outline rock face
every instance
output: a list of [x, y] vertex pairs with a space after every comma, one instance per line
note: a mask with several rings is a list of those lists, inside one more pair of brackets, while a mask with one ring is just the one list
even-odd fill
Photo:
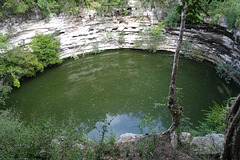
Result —
[[126, 133], [121, 135], [120, 134], [120, 139], [116, 142], [117, 144], [122, 143], [135, 142], [139, 139], [144, 137], [144, 136], [140, 134]]
[[[0, 23], [0, 33], [9, 34], [10, 38], [9, 44], [16, 45], [20, 43], [28, 44], [33, 36], [37, 33], [51, 34], [56, 33], [61, 40], [61, 53], [60, 58], [65, 58], [90, 52], [96, 52], [100, 50], [128, 48], [142, 49], [135, 46], [135, 40], [141, 39], [139, 32], [143, 29], [155, 25], [160, 21], [154, 16], [157, 10], [149, 9], [142, 9], [140, 3], [136, 0], [130, 0], [129, 5], [132, 11], [126, 16], [111, 16], [99, 17], [95, 11], [84, 11], [80, 14], [76, 16], [69, 16], [61, 14], [57, 16], [52, 14], [50, 18], [44, 19], [35, 10], [33, 15], [27, 18], [19, 17], [12, 18]], [[184, 35], [185, 40], [187, 43], [188, 53], [184, 52], [187, 56], [192, 56], [210, 61], [214, 63], [220, 63], [231, 64], [235, 63], [240, 64], [240, 31], [228, 32], [224, 27], [216, 26], [210, 26], [206, 24], [187, 24]], [[166, 41], [160, 43], [156, 50], [175, 51], [179, 30], [179, 28], [166, 28], [164, 34], [166, 38]], [[124, 41], [120, 42], [121, 32], [124, 32]], [[240, 84], [239, 77], [235, 80]], [[159, 16], [162, 16], [160, 11], [158, 11]]]
[[194, 150], [195, 151], [200, 153], [198, 154], [209, 154], [207, 155], [216, 154], [220, 154], [223, 148], [224, 140], [224, 135], [222, 134], [210, 134], [203, 137], [194, 137], [191, 142], [191, 146], [193, 146]]
[[181, 132], [179, 139], [182, 144], [189, 144], [190, 142], [190, 137], [191, 137], [190, 133], [186, 132]]

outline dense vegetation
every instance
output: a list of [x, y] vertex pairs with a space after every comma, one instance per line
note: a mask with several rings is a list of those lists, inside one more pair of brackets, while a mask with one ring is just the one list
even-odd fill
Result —
[[[221, 21], [221, 23], [224, 23], [223, 19], [226, 17], [227, 28], [231, 29], [240, 27], [240, 1], [236, 0], [228, 0], [224, 2], [222, 2], [218, 0], [212, 0], [211, 4], [209, 4], [207, 0], [202, 0], [201, 3], [202, 8], [201, 10], [201, 14], [198, 15], [199, 20], [203, 20], [205, 18], [210, 19], [207, 21], [211, 24], [219, 24], [217, 23]], [[166, 0], [168, 1], [164, 1], [164, 6], [169, 9], [165, 12], [165, 17], [163, 17], [166, 25], [169, 26], [175, 27], [178, 23], [180, 19], [180, 15], [177, 11], [178, 6], [179, 6], [178, 2], [177, 2], [173, 0]]]
[[[67, 14], [78, 14], [83, 11], [85, 6], [96, 9], [99, 15], [111, 14], [109, 15], [117, 14], [128, 15], [128, 0], [97, 0], [93, 1], [89, 0], [65, 0], [67, 1], [62, 0], [58, 1], [54, 0], [1, 0], [0, 3], [1, 6], [0, 11], [0, 19], [6, 18], [10, 15], [24, 14], [31, 13], [35, 9], [40, 10], [42, 14], [46, 17], [48, 17], [50, 13], [57, 13], [63, 12]], [[236, 0], [228, 0], [223, 3], [217, 0], [213, 0], [210, 6], [207, 1], [202, 1], [202, 5], [204, 12], [198, 17], [201, 19], [211, 17], [210, 23], [215, 24], [219, 21], [219, 19], [225, 16], [227, 21], [228, 28], [238, 28], [240, 25], [240, 1]], [[178, 21], [180, 20], [180, 16], [175, 9], [178, 7], [178, 3], [174, 0], [166, 0], [168, 1], [163, 1], [162, 5], [168, 9], [165, 13], [165, 21], [167, 26], [176, 26]], [[149, 6], [146, 3], [145, 6]]]
[[0, 3], [1, 6], [0, 15], [1, 18], [5, 18], [9, 16], [10, 15], [25, 14], [30, 13], [34, 10], [32, 9], [36, 9], [40, 10], [43, 16], [48, 17], [50, 13], [57, 13], [63, 12], [67, 14], [78, 14], [82, 11], [84, 10], [85, 6], [96, 9], [100, 15], [107, 14], [108, 14], [112, 15], [114, 12], [120, 14], [124, 14], [124, 15], [128, 14], [127, 7], [127, 0], [97, 0], [93, 1], [87, 0], [62, 0], [58, 1], [54, 0], [1, 0]]
[[0, 50], [5, 51], [5, 52], [1, 54], [0, 59], [0, 75], [1, 79], [0, 88], [1, 91], [0, 96], [0, 106], [5, 104], [5, 99], [7, 98], [7, 94], [11, 91], [11, 86], [20, 87], [20, 79], [23, 77], [30, 77], [35, 76], [37, 72], [43, 72], [44, 68], [50, 65], [54, 65], [54, 64], [63, 62], [58, 57], [60, 54], [59, 50], [60, 48], [60, 41], [49, 35], [38, 34], [34, 37], [30, 43], [30, 48], [23, 44], [18, 45], [20, 46], [15, 46], [10, 49], [6, 50], [7, 48], [6, 41], [7, 43], [7, 36], [0, 33]]
[[[135, 147], [129, 144], [124, 146], [114, 144], [116, 141], [114, 134], [112, 133], [106, 136], [106, 129], [107, 125], [104, 125], [99, 131], [100, 142], [96, 142], [89, 139], [87, 137], [81, 130], [75, 127], [78, 126], [77, 118], [70, 114], [67, 119], [66, 119], [61, 123], [56, 124], [50, 119], [45, 119], [34, 121], [30, 124], [24, 123], [14, 111], [5, 110], [7, 111], [1, 111], [0, 118], [0, 124], [1, 128], [0, 133], [0, 159], [26, 159], [24, 158], [32, 159], [36, 158], [41, 159], [103, 159], [112, 157], [116, 159], [123, 158], [127, 159], [138, 158], [136, 155], [138, 155], [140, 159], [145, 159], [143, 158], [152, 159], [162, 153], [165, 154], [171, 153], [173, 157], [177, 155], [179, 151], [173, 151], [172, 153], [166, 150], [160, 150], [156, 149], [164, 146], [156, 146], [161, 141], [167, 141], [162, 138], [156, 144], [157, 138], [156, 134], [147, 139], [143, 139], [137, 142]], [[200, 124], [200, 126], [189, 126], [191, 123], [190, 119], [185, 118], [182, 124], [182, 130], [190, 132], [194, 135], [205, 135], [209, 133], [224, 133], [226, 128], [225, 122], [226, 106], [221, 106], [215, 103], [211, 108], [211, 111], [207, 111], [205, 119]], [[143, 124], [154, 133], [157, 131], [153, 131], [152, 120], [147, 114], [142, 122], [145, 122], [140, 124], [140, 129]], [[192, 154], [196, 154], [185, 146], [185, 149]], [[136, 154], [132, 153], [136, 151]]]

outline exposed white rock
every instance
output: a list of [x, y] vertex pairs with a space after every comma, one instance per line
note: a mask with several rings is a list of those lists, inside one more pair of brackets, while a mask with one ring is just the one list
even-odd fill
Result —
[[82, 144], [76, 143], [76, 145], [80, 150], [84, 150], [85, 148]]
[[126, 133], [121, 135], [120, 134], [120, 139], [116, 142], [117, 144], [120, 143], [134, 142], [138, 140], [139, 138], [143, 138], [144, 136], [141, 134]]
[[221, 153], [223, 147], [224, 141], [224, 135], [222, 134], [209, 134], [204, 137], [194, 137], [191, 142], [191, 146], [193, 146], [194, 150], [200, 154], [217, 154]]
[[190, 142], [190, 137], [191, 137], [190, 133], [186, 132], [182, 132], [180, 135], [179, 139], [182, 144], [189, 144]]

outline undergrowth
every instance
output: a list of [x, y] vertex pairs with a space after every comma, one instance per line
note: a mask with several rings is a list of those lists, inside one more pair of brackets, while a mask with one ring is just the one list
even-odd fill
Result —
[[[145, 135], [145, 138], [136, 140], [135, 142], [130, 142], [126, 144], [116, 144], [115, 134], [111, 133], [106, 136], [107, 128], [110, 122], [104, 121], [103, 127], [99, 129], [99, 135], [100, 139], [98, 142], [91, 140], [81, 131], [76, 127], [79, 123], [73, 115], [68, 116], [68, 118], [61, 123], [56, 124], [53, 120], [47, 119], [35, 120], [29, 124], [25, 123], [15, 111], [11, 110], [1, 110], [0, 117], [0, 124], [1, 128], [0, 133], [0, 159], [100, 159], [111, 159], [109, 158], [117, 159], [122, 158], [129, 159], [155, 159], [160, 156], [170, 157], [171, 158], [191, 157], [196, 154], [188, 151], [191, 149], [181, 148], [177, 150], [172, 150], [169, 140], [166, 135], [156, 134], [156, 132], [152, 132], [153, 134], [149, 135]], [[205, 118], [201, 121], [199, 126], [193, 126], [190, 119], [186, 117], [182, 119], [182, 124], [181, 131], [185, 131], [189, 132], [194, 136], [202, 136], [211, 133], [224, 133], [226, 128], [225, 123], [225, 118], [227, 111], [225, 106], [214, 103], [210, 110], [205, 112]], [[139, 124], [149, 125], [149, 131], [153, 130], [150, 122], [151, 120], [151, 115], [146, 115], [144, 120]]]

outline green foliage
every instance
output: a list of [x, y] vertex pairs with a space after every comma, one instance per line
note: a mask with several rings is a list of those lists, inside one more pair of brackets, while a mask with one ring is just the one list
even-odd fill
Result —
[[205, 114], [205, 117], [201, 123], [200, 121], [200, 125], [196, 127], [196, 129], [199, 133], [200, 135], [204, 135], [214, 133], [220, 133], [224, 134], [226, 130], [226, 117], [227, 111], [226, 106], [220, 105], [214, 102], [214, 104], [210, 109], [209, 111], [204, 110]]
[[138, 142], [136, 150], [139, 155], [141, 158], [142, 159], [153, 159], [153, 157], [155, 154], [155, 150], [156, 146], [155, 148], [157, 141], [157, 135], [151, 135], [151, 137], [145, 138], [139, 141]]
[[16, 1], [18, 0], [6, 0], [4, 4], [5, 8], [10, 11], [10, 12], [14, 14], [25, 13], [29, 8], [29, 6], [25, 0], [25, 2], [22, 0]]
[[30, 43], [30, 47], [32, 48], [33, 52], [32, 52], [38, 59], [43, 65], [45, 67], [50, 66], [48, 65], [58, 64], [62, 62], [62, 60], [57, 57], [62, 53], [59, 52], [60, 48], [60, 40], [52, 38], [50, 35], [38, 34], [35, 35]]
[[58, 7], [60, 7], [59, 3], [58, 3], [54, 0], [38, 0], [37, 3], [37, 5], [42, 12], [43, 15], [47, 17], [47, 15], [48, 17], [50, 13], [56, 13], [58, 11]]
[[236, 78], [239, 79], [240, 77], [240, 63], [237, 59], [232, 62], [230, 63], [224, 63], [220, 61], [216, 64], [216, 72], [222, 79], [223, 77], [228, 84], [232, 78]]
[[1, 32], [0, 34], [0, 51], [3, 50], [7, 49], [7, 44], [6, 46], [8, 35], [3, 35]]
[[46, 0], [37, 0], [39, 1], [31, 0], [6, 0], [4, 3], [3, 12], [1, 12], [2, 14], [2, 16], [9, 16], [7, 15], [11, 14], [28, 13], [26, 12], [31, 11], [32, 8], [36, 8], [40, 9], [41, 13], [46, 17], [48, 17], [50, 13], [56, 13], [60, 11], [65, 13], [68, 14], [77, 14], [80, 12], [80, 8], [79, 4], [87, 6], [91, 5], [89, 0], [68, 0], [64, 1]]
[[12, 74], [11, 75], [13, 83], [13, 86], [19, 88], [20, 86], [19, 76], [18, 78], [16, 75]]
[[[201, 12], [201, 7], [198, 6], [200, 6], [204, 3], [208, 4], [208, 5], [212, 3], [213, 0], [203, 0], [205, 1], [199, 0], [195, 0], [191, 1], [187, 0], [181, 0], [181, 1], [183, 5], [181, 5], [177, 8], [177, 12], [180, 14], [184, 11], [184, 7], [186, 3], [188, 4], [187, 13], [186, 11], [187, 17], [186, 15], [186, 20], [190, 20], [194, 22], [199, 22], [201, 21], [201, 17], [199, 17], [199, 16]], [[217, 0], [216, 1], [222, 2], [225, 0]]]
[[107, 40], [108, 39], [112, 39], [113, 37], [112, 33], [110, 32], [109, 31], [106, 35]]
[[26, 48], [22, 47], [14, 47], [13, 49], [4, 54], [0, 58], [0, 73], [1, 77], [3, 77], [5, 81], [5, 83], [11, 83], [15, 86], [20, 88], [20, 84], [19, 79], [23, 76], [31, 77], [36, 75], [36, 72], [41, 71], [42, 73], [43, 69], [43, 66], [38, 60], [36, 56], [32, 55], [30, 51]]
[[177, 27], [178, 22], [180, 19], [180, 15], [177, 11], [178, 6], [179, 8], [179, 4], [180, 3], [176, 2], [172, 4], [170, 9], [168, 10], [167, 15], [165, 19], [165, 25], [168, 26], [173, 27]]
[[0, 159], [84, 159], [83, 155], [80, 148], [77, 144], [80, 144], [83, 140], [75, 128], [76, 122], [74, 121], [70, 121], [65, 123], [61, 125], [60, 124], [56, 125], [50, 120], [39, 120], [35, 122], [31, 125], [27, 125], [20, 120], [19, 116], [12, 111], [1, 111], [0, 116], [0, 124], [1, 128], [0, 133], [0, 148], [1, 150], [0, 155]]
[[128, 14], [127, 6], [126, 8], [128, 1], [126, 0], [96, 0], [97, 4], [96, 6], [95, 4], [95, 8], [100, 15], [104, 15], [108, 14], [111, 15], [115, 14], [126, 15]]
[[193, 122], [192, 124], [191, 119], [183, 114], [181, 118], [181, 122], [179, 130], [180, 129], [179, 133], [180, 131], [180, 133], [184, 131], [185, 132], [191, 132], [193, 128]]
[[93, 45], [92, 48], [92, 53], [97, 54], [101, 53], [100, 49], [99, 51], [98, 43], [97, 43]]
[[106, 137], [103, 141], [101, 139], [100, 141], [94, 148], [94, 153], [93, 151], [95, 159], [104, 159], [104, 156], [109, 155], [115, 156], [119, 156], [121, 151], [120, 150], [119, 146], [115, 145], [116, 140], [115, 137], [115, 133], [114, 135], [111, 131], [111, 134]]
[[6, 105], [5, 101], [7, 101], [5, 100], [9, 98], [8, 95], [11, 91], [13, 89], [9, 86], [6, 86], [0, 85], [0, 107], [2, 104], [2, 106]]
[[218, 21], [223, 15], [226, 16], [227, 24], [228, 28], [233, 29], [231, 28], [236, 28], [240, 26], [240, 9], [239, 11], [240, 5], [240, 1], [234, 0], [225, 0], [223, 4], [222, 2], [217, 0], [213, 0], [211, 4], [210, 5], [206, 2], [203, 2], [202, 7], [207, 11], [210, 16], [214, 17], [214, 22], [216, 25]]
[[124, 43], [125, 39], [125, 37], [124, 39], [125, 33], [123, 29], [119, 35], [118, 39], [118, 43], [120, 43], [120, 44]]
[[138, 123], [138, 128], [140, 129], [140, 133], [143, 134], [145, 129], [147, 129], [146, 134], [150, 134], [155, 132], [154, 128], [155, 128], [153, 124], [153, 121], [154, 117], [150, 115], [150, 113], [143, 115], [143, 119]]
[[192, 47], [192, 43], [191, 43], [189, 38], [186, 38], [188, 39], [182, 41], [181, 54], [183, 54], [184, 57], [189, 59], [199, 61], [197, 62], [202, 62], [204, 59], [204, 51], [203, 51], [199, 49], [195, 49]]
[[59, 2], [61, 7], [59, 8], [61, 8], [61, 12], [71, 15], [73, 14], [76, 15], [80, 13], [80, 7], [79, 7], [77, 2], [70, 0], [66, 0], [68, 1], [61, 1]]
[[190, 40], [189, 38], [187, 39], [182, 41], [182, 45], [181, 50], [183, 55], [189, 55], [190, 49], [190, 43], [191, 45]]
[[[3, 80], [3, 83], [12, 85], [16, 87], [20, 87], [20, 83], [19, 79], [24, 76], [29, 77], [35, 76], [37, 71], [38, 72], [42, 72], [44, 68], [48, 66], [48, 65], [52, 65], [57, 63], [61, 63], [63, 61], [58, 58], [60, 45], [60, 41], [53, 38], [49, 35], [37, 34], [30, 43], [30, 46], [32, 50], [32, 52], [26, 47], [24, 45], [15, 47], [7, 52], [2, 54], [0, 58], [0, 75]], [[1, 35], [2, 42], [6, 43], [6, 36]]]
[[102, 121], [103, 125], [101, 127], [101, 129], [100, 129], [96, 127], [94, 127], [98, 130], [100, 137], [100, 144], [102, 144], [104, 142], [105, 138], [106, 135], [108, 131], [107, 128], [109, 126], [113, 119], [109, 120], [111, 121], [104, 120]]
[[79, 130], [75, 127], [79, 125], [76, 117], [72, 115], [67, 116], [70, 117], [61, 123], [56, 124], [50, 119], [42, 119], [34, 120], [29, 124], [22, 122], [18, 114], [13, 111], [5, 110], [7, 111], [1, 111], [0, 116], [0, 124], [1, 128], [0, 133], [0, 159], [104, 159], [106, 155], [119, 156], [121, 152], [119, 147], [115, 144], [116, 140], [114, 134], [111, 134], [104, 138], [104, 140], [99, 142], [100, 143], [91, 142], [85, 139], [83, 133], [79, 133]]
[[136, 47], [140, 47], [147, 50], [155, 52], [156, 51], [158, 46], [161, 41], [165, 41], [165, 37], [162, 35], [164, 27], [163, 21], [162, 23], [160, 23], [156, 26], [150, 28], [146, 28], [140, 32], [139, 33], [140, 37], [141, 35], [141, 39], [135, 41], [135, 45]]

